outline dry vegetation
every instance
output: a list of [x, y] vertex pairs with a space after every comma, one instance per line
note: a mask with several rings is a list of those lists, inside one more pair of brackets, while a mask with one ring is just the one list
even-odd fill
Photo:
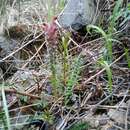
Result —
[[[0, 114], [0, 130], [54, 130], [106, 130], [130, 130], [130, 120], [129, 118], [130, 114], [130, 37], [130, 3], [126, 0], [107, 0], [100, 3], [102, 8], [97, 8], [100, 12], [99, 16], [101, 17], [96, 25], [89, 25], [85, 27], [86, 31], [85, 35], [81, 35], [82, 32], [69, 32], [69, 30], [65, 30], [58, 25], [55, 18], [60, 12], [64, 6], [63, 0], [52, 6], [50, 1], [46, 0], [30, 1], [10, 1], [11, 3], [5, 0], [1, 0], [1, 21], [2, 35], [7, 38], [10, 44], [7, 48], [11, 46], [15, 43], [11, 50], [10, 50], [5, 55], [4, 52], [0, 47], [0, 68], [1, 73], [0, 84], [1, 89]], [[123, 121], [115, 119], [120, 117]], [[14, 17], [13, 11], [15, 12], [16, 16]], [[113, 117], [110, 113], [111, 113], [115, 116]], [[13, 22], [11, 21], [13, 17]]]

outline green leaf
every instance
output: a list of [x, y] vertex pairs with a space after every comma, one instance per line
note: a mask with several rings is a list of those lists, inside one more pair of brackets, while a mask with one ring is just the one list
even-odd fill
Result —
[[1, 87], [2, 96], [3, 104], [3, 109], [5, 113], [6, 119], [8, 130], [10, 130], [11, 129], [10, 124], [9, 113], [6, 99], [4, 88], [4, 82]]
[[106, 70], [106, 71], [108, 79], [108, 84], [110, 92], [112, 92], [112, 73], [108, 63], [102, 59], [98, 62], [102, 65], [100, 66], [104, 67]]

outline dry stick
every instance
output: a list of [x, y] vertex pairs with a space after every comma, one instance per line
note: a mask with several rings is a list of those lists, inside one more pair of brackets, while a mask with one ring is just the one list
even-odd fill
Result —
[[27, 106], [18, 107], [14, 109], [10, 109], [9, 112], [17, 111], [18, 110], [27, 108], [39, 105], [41, 103], [35, 103], [37, 104], [25, 105]]
[[116, 130], [124, 130], [124, 128], [123, 128], [117, 124], [115, 124], [117, 123], [113, 124], [113, 128], [114, 126]]
[[13, 52], [8, 55], [2, 59], [1, 58], [0, 62], [6, 61], [5, 60], [12, 56], [19, 51], [31, 43], [38, 38], [44, 34], [43, 32], [37, 36], [33, 39], [28, 42], [24, 45], [20, 47], [20, 48]]
[[[12, 65], [10, 64], [2, 76], [3, 77], [7, 74], [10, 69], [11, 69]], [[3, 80], [4, 82], [4, 78], [2, 78]]]
[[86, 100], [82, 99], [85, 100], [81, 102], [81, 107], [83, 107], [91, 97], [92, 96], [92, 92], [91, 93], [90, 92], [86, 98], [84, 99]]
[[44, 46], [45, 42], [38, 48], [37, 52], [28, 60], [28, 62], [21, 68], [23, 69], [28, 65], [31, 60], [35, 58], [35, 57], [39, 52], [42, 48]]
[[129, 86], [127, 90], [125, 93], [125, 95], [124, 95], [122, 100], [118, 106], [117, 111], [119, 109], [122, 104], [125, 100], [127, 96], [127, 95], [129, 92]]
[[[37, 57], [36, 61], [42, 64], [43, 66], [44, 64], [41, 56], [38, 52], [36, 59]], [[37, 52], [38, 50], [36, 46], [35, 45], [34, 47]], [[35, 61], [34, 59], [33, 61]], [[39, 58], [39, 59], [38, 60], [38, 58]]]
[[61, 123], [57, 128], [57, 130], [63, 130], [65, 128], [67, 123], [69, 119], [69, 116], [72, 110], [70, 109], [68, 113], [65, 117]]
[[[118, 106], [114, 106], [102, 105], [98, 105], [98, 108], [101, 109], [118, 109], [119, 107]], [[127, 109], [127, 106], [120, 106], [120, 108], [125, 109]], [[91, 107], [91, 106], [92, 105], [88, 106]]]
[[[4, 89], [4, 91], [10, 93], [14, 93], [22, 95], [32, 97], [30, 98], [41, 99], [41, 97], [27, 93], [23, 92], [20, 92], [16, 90], [12, 89]], [[0, 90], [1, 92], [1, 88]]]
[[59, 103], [57, 102], [63, 99], [63, 96], [59, 97], [61, 98], [57, 98], [59, 99], [55, 101], [52, 105], [49, 111], [51, 112], [53, 108], [56, 104], [57, 103]]

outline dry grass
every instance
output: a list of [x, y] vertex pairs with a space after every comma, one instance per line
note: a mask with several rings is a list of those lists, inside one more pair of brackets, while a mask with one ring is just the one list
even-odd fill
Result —
[[[58, 38], [51, 42], [46, 39], [45, 33], [39, 26], [48, 21], [50, 16], [51, 17], [55, 15], [48, 11], [47, 11], [49, 7], [40, 0], [30, 4], [26, 7], [27, 4], [18, 10], [19, 14], [18, 18], [16, 22], [15, 31], [18, 32], [19, 28], [22, 28], [22, 33], [29, 32], [25, 35], [17, 39], [19, 43], [19, 48], [17, 48], [9, 54], [4, 57], [0, 60], [2, 62], [8, 62], [9, 57], [11, 57], [18, 53], [23, 54], [23, 59], [19, 59], [20, 64], [18, 70], [20, 72], [7, 81], [6, 80], [5, 88], [6, 98], [9, 111], [11, 126], [13, 130], [17, 127], [25, 127], [22, 129], [29, 129], [27, 124], [30, 124], [30, 118], [41, 119], [45, 121], [50, 123], [51, 130], [53, 123], [57, 124], [57, 130], [68, 128], [76, 121], [82, 120], [91, 114], [96, 114], [97, 110], [101, 111], [105, 109], [107, 111], [110, 109], [118, 109], [121, 107], [127, 109], [127, 113], [128, 113], [129, 105], [125, 106], [122, 106], [123, 103], [129, 101], [129, 89], [130, 71], [128, 66], [124, 49], [124, 44], [128, 46], [129, 38], [124, 35], [121, 35], [123, 29], [112, 33], [111, 36], [117, 36], [119, 43], [114, 42], [113, 49], [113, 59], [112, 63], [108, 65], [111, 70], [112, 74], [112, 92], [109, 91], [108, 84], [108, 78], [106, 72], [106, 67], [102, 68], [98, 63], [99, 59], [103, 56], [104, 51], [106, 51], [104, 44], [105, 41], [104, 38], [96, 34], [96, 39], [94, 35], [78, 36], [80, 35], [72, 36], [68, 36], [64, 30], [58, 29]], [[57, 73], [62, 75], [62, 53], [59, 51], [61, 46], [61, 38], [65, 35], [67, 35], [68, 39], [66, 44], [68, 45], [68, 54], [66, 57], [71, 66], [74, 58], [80, 55], [83, 57], [84, 63], [80, 67], [81, 71], [78, 79], [76, 79], [78, 83], [74, 84], [72, 87], [72, 98], [69, 103], [66, 104], [64, 100], [64, 93], [59, 95], [47, 94], [53, 90], [49, 90], [50, 85], [50, 79], [52, 75], [51, 71], [49, 67], [48, 45], [49, 43], [52, 50], [57, 49], [58, 53], [56, 52], [56, 67], [58, 68], [55, 68]], [[11, 18], [10, 14], [15, 7], [15, 3], [11, 6], [12, 10], [9, 9], [10, 13], [6, 16]], [[128, 123], [127, 118], [128, 114], [126, 115], [125, 127], [126, 129]], [[60, 86], [65, 90], [64, 83], [61, 82]], [[54, 118], [60, 120], [59, 124], [52, 119]], [[23, 25], [26, 25], [26, 29], [24, 31]], [[7, 23], [11, 23], [10, 18], [9, 18]], [[108, 3], [108, 7], [112, 7], [110, 3]], [[57, 6], [52, 8], [57, 9], [58, 4], [55, 5]], [[49, 17], [47, 17], [47, 13], [49, 13]], [[30, 127], [31, 130], [36, 129]], [[62, 77], [59, 78], [62, 82]], [[128, 52], [130, 51], [128, 47]], [[54, 13], [57, 14], [57, 11]], [[57, 42], [55, 45], [55, 41]], [[127, 40], [123, 39], [126, 38]]]

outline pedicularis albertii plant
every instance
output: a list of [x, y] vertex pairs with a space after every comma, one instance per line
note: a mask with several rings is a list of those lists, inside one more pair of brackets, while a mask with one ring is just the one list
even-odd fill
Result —
[[80, 68], [82, 64], [81, 62], [82, 60], [80, 56], [76, 56], [72, 57], [69, 53], [68, 49], [69, 47], [69, 40], [70, 34], [68, 34], [68, 33], [63, 36], [60, 36], [61, 37], [59, 41], [58, 37], [59, 35], [58, 33], [58, 29], [55, 21], [56, 19], [56, 17], [55, 16], [52, 20], [52, 22], [48, 24], [44, 24], [42, 28], [44, 30], [45, 34], [45, 38], [47, 43], [47, 47], [49, 56], [49, 64], [51, 73], [50, 80], [52, 88], [52, 92], [54, 96], [55, 97], [59, 97], [59, 95], [61, 95], [65, 97], [65, 104], [67, 104], [72, 96], [73, 94], [73, 89], [74, 87], [78, 82], [81, 69]]
[[56, 22], [57, 17], [54, 17], [51, 22], [52, 23], [44, 23], [42, 27], [43, 30], [48, 41], [54, 42], [57, 38], [57, 33], [58, 35], [57, 31], [57, 27]]

